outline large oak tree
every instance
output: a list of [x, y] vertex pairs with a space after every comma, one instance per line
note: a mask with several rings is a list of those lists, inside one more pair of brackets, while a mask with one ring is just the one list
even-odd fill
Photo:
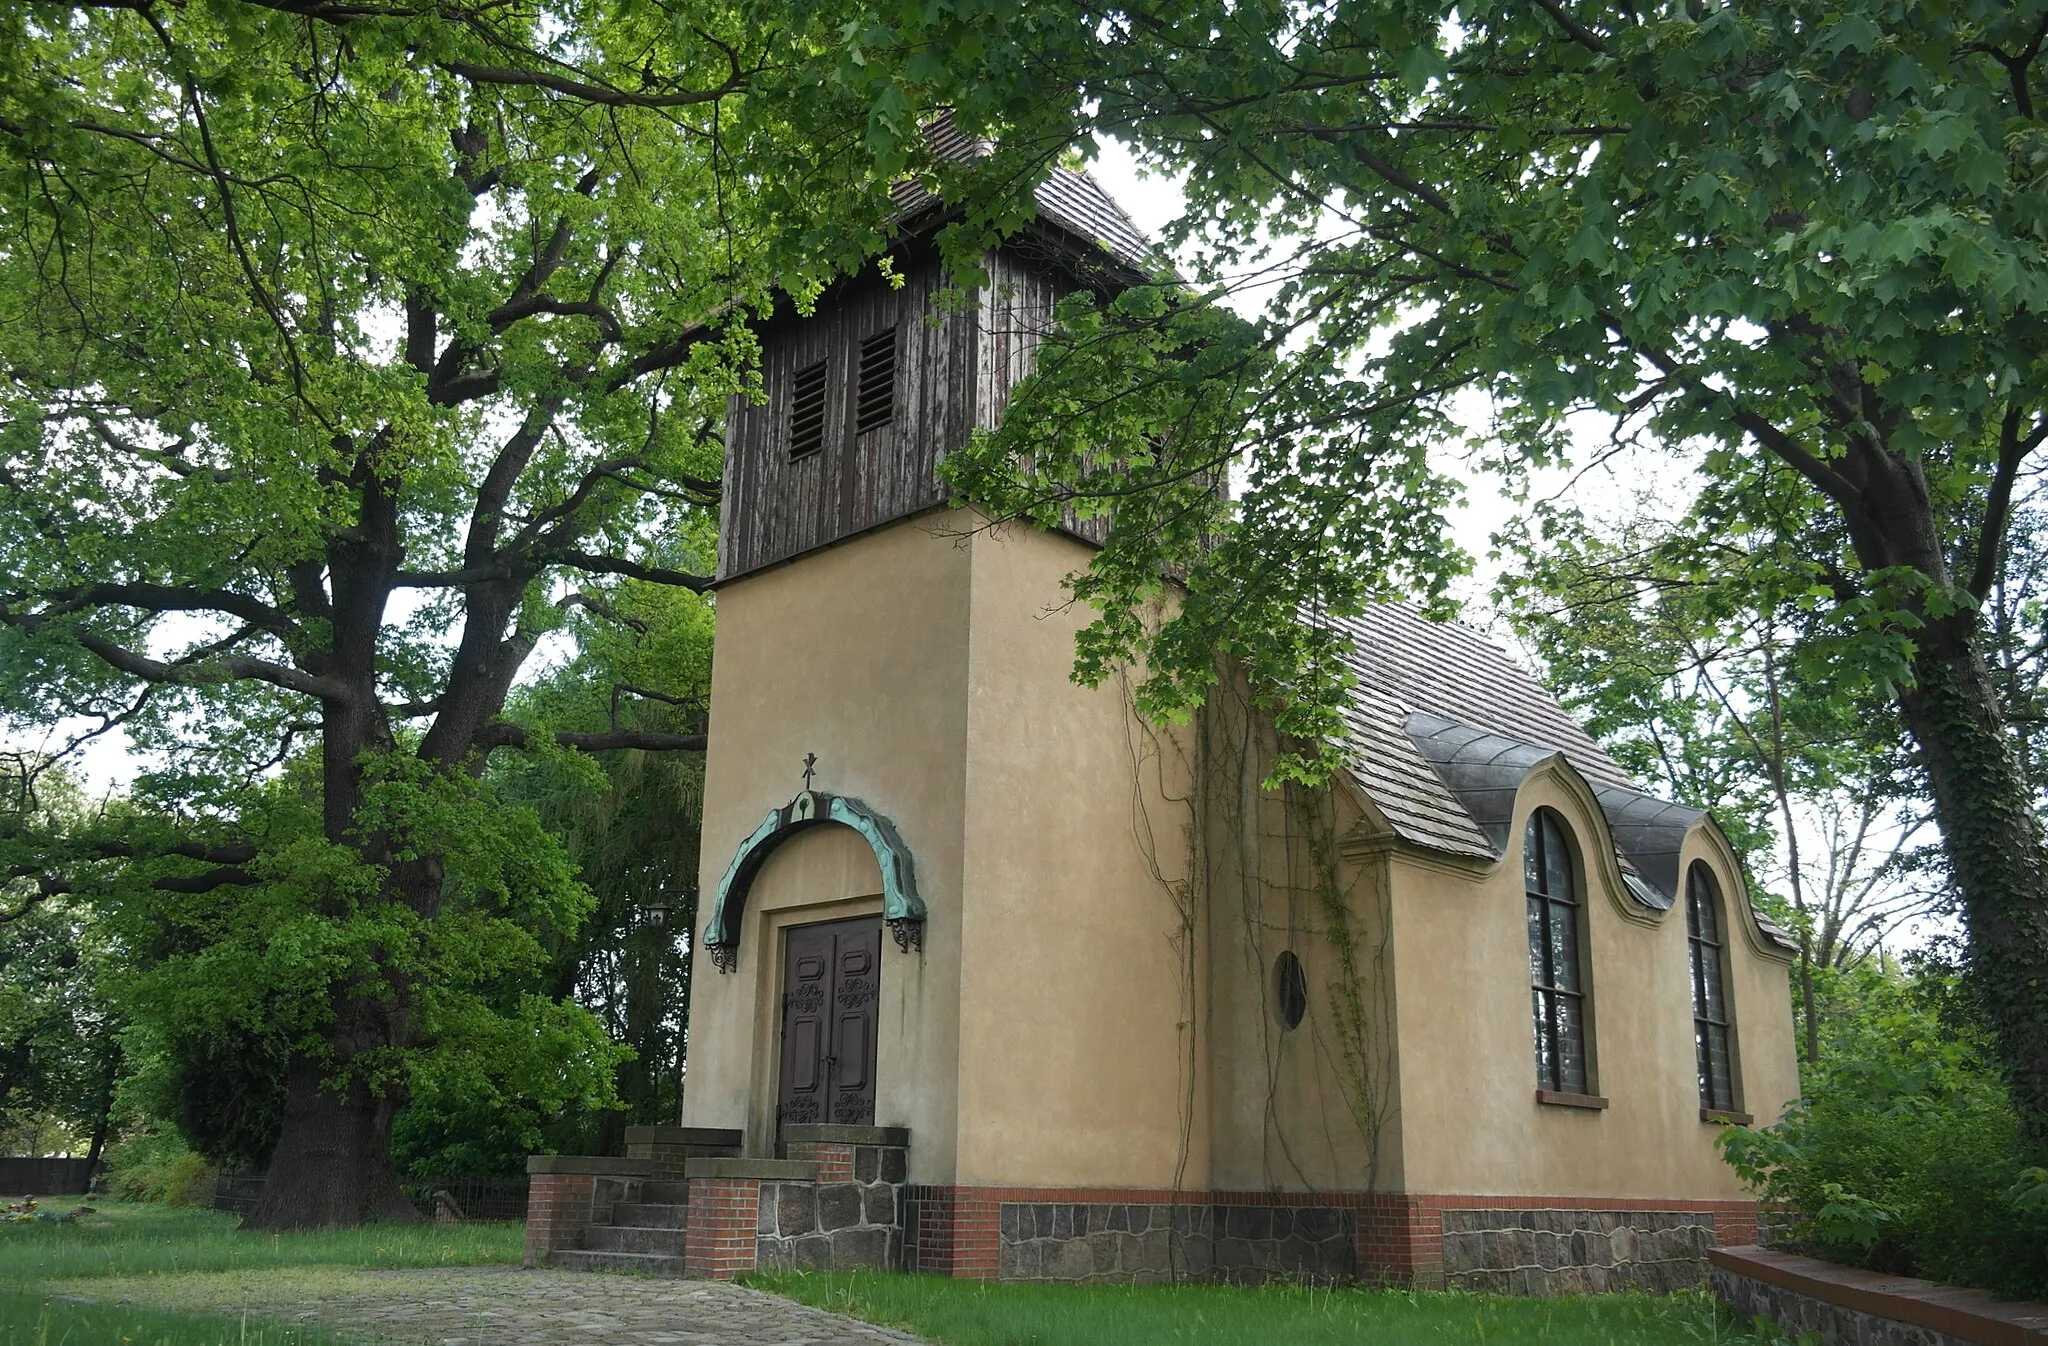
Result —
[[583, 1031], [480, 994], [493, 970], [530, 964], [547, 926], [574, 925], [590, 899], [530, 816], [494, 806], [482, 770], [493, 750], [696, 749], [696, 734], [625, 727], [575, 731], [505, 715], [520, 670], [572, 608], [603, 621], [622, 581], [705, 589], [725, 396], [743, 384], [746, 309], [778, 283], [794, 293], [876, 243], [888, 200], [860, 172], [865, 120], [847, 123], [843, 144], [798, 145], [773, 115], [776, 89], [819, 96], [804, 70], [832, 16], [734, 4], [527, 6], [266, 0], [16, 5], [0, 17], [0, 706], [12, 720], [92, 733], [120, 726], [157, 757], [150, 827], [37, 857], [12, 844], [9, 868], [34, 896], [94, 882], [114, 858], [149, 892], [193, 899], [171, 924], [196, 940], [164, 993], [293, 1037], [284, 1121], [255, 1227], [326, 1225], [409, 1214], [392, 1174], [388, 1131], [420, 1052], [442, 1039]]

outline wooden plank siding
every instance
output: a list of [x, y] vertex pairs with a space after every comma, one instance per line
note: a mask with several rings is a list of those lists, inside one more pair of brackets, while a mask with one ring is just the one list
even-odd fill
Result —
[[[994, 427], [1016, 382], [1030, 372], [1057, 299], [1077, 287], [1072, 277], [1004, 251], [989, 258], [990, 283], [965, 305], [936, 303], [946, 281], [935, 260], [906, 264], [904, 287], [893, 290], [876, 275], [846, 283], [822, 297], [812, 318], [780, 318], [762, 330], [764, 405], [735, 397], [729, 405], [717, 576], [725, 581], [946, 503], [948, 494], [935, 475], [943, 455], [964, 444], [975, 427]], [[855, 386], [860, 342], [893, 325], [898, 334], [894, 413], [889, 424], [855, 435]], [[820, 451], [793, 462], [789, 458], [792, 383], [795, 373], [821, 360], [828, 364], [826, 430]], [[1071, 530], [1098, 543], [1105, 529], [1103, 520]]]

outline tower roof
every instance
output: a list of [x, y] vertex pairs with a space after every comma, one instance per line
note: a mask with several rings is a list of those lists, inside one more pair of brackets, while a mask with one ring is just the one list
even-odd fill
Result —
[[[1090, 173], [1055, 165], [1033, 191], [1041, 222], [1085, 246], [1106, 251], [1124, 267], [1149, 276], [1159, 270], [1152, 245], [1129, 215]], [[925, 127], [927, 142], [937, 156], [960, 163], [989, 156], [993, 150], [992, 142], [967, 135], [955, 126], [949, 114], [941, 115]], [[927, 215], [942, 215], [947, 209], [944, 202], [918, 182], [905, 179], [890, 189], [901, 219], [907, 225]]]

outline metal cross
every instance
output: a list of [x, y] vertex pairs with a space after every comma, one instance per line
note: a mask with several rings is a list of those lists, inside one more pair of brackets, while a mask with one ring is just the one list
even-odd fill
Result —
[[804, 772], [805, 788], [807, 792], [811, 790], [815, 764], [817, 760], [815, 753], [807, 753], [805, 759], [805, 768]]

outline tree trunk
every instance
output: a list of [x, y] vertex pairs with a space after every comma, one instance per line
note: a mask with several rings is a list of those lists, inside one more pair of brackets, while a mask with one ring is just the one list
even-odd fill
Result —
[[317, 1060], [299, 1056], [291, 1067], [282, 1130], [259, 1201], [243, 1223], [245, 1229], [291, 1229], [353, 1226], [380, 1219], [415, 1221], [423, 1218], [401, 1193], [390, 1152], [390, 1126], [401, 1100], [391, 1094], [378, 1098], [360, 1085], [339, 1090], [327, 1084], [328, 1070]]
[[2048, 854], [2030, 790], [1979, 647], [1975, 613], [1964, 612], [1928, 623], [1914, 655], [1914, 685], [1900, 692], [1900, 707], [1927, 771], [1965, 919], [1970, 979], [1993, 1033], [2030, 1149], [2048, 1155]]
[[1810, 937], [1801, 937], [1800, 984], [1803, 1016], [1804, 1060], [1809, 1065], [1818, 1064], [1819, 1036], [1817, 1014], [1817, 999], [1813, 975], [1813, 962], [1810, 950]]
[[87, 1157], [89, 1175], [96, 1171], [110, 1133], [120, 1069], [126, 1055], [117, 1037], [112, 1043], [108, 1054], [103, 1086], [97, 1109]]

